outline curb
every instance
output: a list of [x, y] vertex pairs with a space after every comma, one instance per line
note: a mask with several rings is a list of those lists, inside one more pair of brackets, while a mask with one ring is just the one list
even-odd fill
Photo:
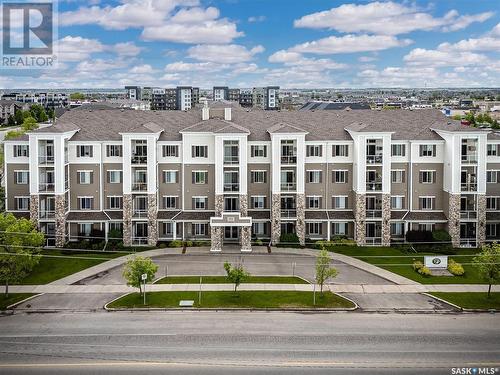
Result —
[[12, 304], [6, 307], [6, 310], [11, 310], [15, 307], [23, 303], [35, 298], [44, 294], [46, 293], [39, 293], [32, 296], [26, 298], [22, 300]]
[[464, 308], [453, 303], [436, 296], [433, 295], [429, 293], [421, 293], [432, 298], [449, 305], [463, 312], [468, 313], [496, 313], [500, 312], [500, 310], [496, 309], [472, 309]]
[[422, 293], [422, 294], [434, 299], [435, 299], [447, 305], [451, 306], [460, 311], [464, 311], [465, 310], [461, 307], [448, 301], [433, 295], [427, 292]]
[[[261, 277], [295, 277], [302, 280], [307, 284], [303, 284], [305, 285], [313, 285], [314, 283], [298, 275], [252, 275], [250, 276]], [[151, 284], [151, 285], [155, 284], [158, 285], [157, 282], [167, 277], [200, 277], [200, 275], [188, 275], [185, 274], [181, 275], [169, 275], [157, 278]], [[219, 276], [226, 277], [223, 275], [201, 275], [201, 277], [206, 277]], [[241, 285], [246, 284], [265, 284], [263, 283], [241, 283]], [[202, 285], [208, 285], [210, 284], [204, 283], [202, 281]], [[199, 283], [195, 284], [199, 286]], [[274, 284], [275, 283], [270, 283], [270, 284]], [[226, 284], [230, 284], [232, 283], [228, 283]], [[170, 285], [174, 285], [176, 284], [172, 284]], [[285, 285], [287, 284], [283, 284], [281, 285]], [[300, 284], [295, 284], [298, 285]]]

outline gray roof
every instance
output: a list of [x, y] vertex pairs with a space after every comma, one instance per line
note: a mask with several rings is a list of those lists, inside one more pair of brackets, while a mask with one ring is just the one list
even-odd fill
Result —
[[370, 105], [365, 102], [323, 102], [311, 101], [303, 105], [299, 110], [303, 111], [324, 110], [355, 110], [370, 109]]
[[119, 210], [120, 211], [114, 210], [110, 210], [108, 211], [104, 211], [107, 216], [108, 216], [110, 220], [122, 220], [123, 218], [123, 211]]
[[[201, 110], [195, 109], [187, 111], [130, 111], [104, 110], [71, 110], [62, 115], [54, 127], [75, 127], [81, 129], [70, 140], [100, 141], [104, 140], [115, 141], [121, 140], [120, 133], [131, 132], [144, 132], [144, 124], [154, 123], [163, 129], [160, 136], [160, 141], [177, 141], [182, 140], [180, 130], [187, 129], [201, 131], [219, 131], [228, 126], [232, 129], [245, 129], [249, 132], [248, 141], [261, 141], [270, 140], [269, 131], [307, 131], [306, 140], [352, 140], [345, 128], [356, 124], [357, 131], [393, 132], [392, 138], [398, 140], [441, 140], [440, 136], [432, 129], [459, 131], [466, 130], [470, 131], [481, 130], [468, 127], [446, 117], [438, 110], [424, 109], [416, 111], [402, 110], [387, 110], [381, 111], [367, 110], [345, 111], [281, 111], [245, 110], [232, 107], [232, 122], [216, 119], [201, 121]], [[49, 131], [40, 129], [36, 131]]]
[[158, 220], [171, 220], [175, 217], [181, 212], [180, 210], [174, 211], [168, 211], [160, 210], [162, 211], [158, 211], [158, 215], [157, 216]]
[[109, 220], [109, 218], [104, 212], [100, 211], [70, 211], [66, 219], [68, 221], [105, 221]]
[[500, 221], [500, 212], [496, 211], [492, 212], [486, 212], [486, 220], [489, 221]]
[[401, 220], [406, 215], [407, 211], [391, 211], [391, 220]]
[[412, 212], [410, 211], [405, 215], [403, 219], [405, 220], [412, 221], [447, 221], [447, 219], [444, 213], [442, 212], [430, 211], [422, 212], [424, 211], [416, 212]]
[[189, 211], [184, 211], [174, 217], [176, 221], [209, 221], [212, 216], [216, 216], [214, 211], [208, 211], [198, 210], [200, 211], [187, 212]]
[[270, 211], [253, 211], [249, 210], [247, 216], [249, 216], [256, 220], [270, 220]]
[[334, 210], [336, 211], [328, 211], [328, 218], [331, 220], [354, 220], [354, 216], [353, 211], [338, 211]]
[[328, 220], [328, 215], [326, 211], [322, 211], [306, 210], [305, 213], [305, 220]]

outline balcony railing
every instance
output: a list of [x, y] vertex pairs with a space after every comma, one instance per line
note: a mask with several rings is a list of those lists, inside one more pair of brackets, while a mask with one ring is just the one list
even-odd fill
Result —
[[147, 189], [147, 183], [143, 182], [134, 182], [136, 183], [132, 183], [132, 191], [146, 191]]
[[133, 237], [132, 240], [132, 244], [135, 245], [147, 245], [148, 243], [148, 238], [146, 237]]
[[478, 159], [478, 158], [477, 154], [469, 154], [463, 155], [462, 153], [461, 158], [462, 163], [469, 164], [473, 164], [477, 163]]
[[365, 240], [367, 245], [378, 245], [382, 243], [382, 241], [381, 237], [366, 237]]
[[367, 182], [366, 186], [366, 190], [369, 191], [382, 191], [382, 183], [380, 182]]
[[382, 216], [382, 210], [380, 209], [367, 209], [366, 212], [366, 218], [381, 218]]
[[239, 162], [239, 156], [224, 156], [224, 164], [238, 164]]
[[147, 156], [132, 156], [131, 161], [132, 164], [147, 164]]
[[296, 182], [292, 182], [290, 183], [281, 183], [281, 191], [295, 191], [297, 187], [297, 186]]
[[477, 191], [477, 183], [462, 183], [461, 186], [461, 191]]
[[461, 211], [460, 214], [460, 218], [463, 219], [476, 219], [477, 217], [477, 211], [467, 210], [469, 211]]
[[378, 164], [382, 163], [383, 159], [382, 155], [380, 154], [376, 155], [367, 155], [367, 159], [366, 159], [368, 164]]
[[39, 191], [42, 192], [53, 192], [55, 189], [55, 184], [53, 183], [39, 183]]
[[295, 218], [297, 215], [297, 211], [294, 209], [281, 209], [281, 217], [284, 218]]
[[239, 183], [224, 183], [224, 188], [223, 186], [224, 192], [238, 192], [239, 190]]
[[39, 155], [38, 159], [38, 163], [41, 164], [53, 164], [55, 159], [54, 156], [40, 155]]
[[133, 212], [133, 217], [136, 218], [147, 218], [148, 214], [148, 211], [144, 209], [134, 209]]
[[295, 155], [282, 155], [281, 158], [281, 163], [284, 164], [296, 164], [297, 162], [297, 156]]
[[55, 211], [51, 210], [44, 210], [39, 212], [39, 218], [42, 219], [50, 219], [55, 218]]

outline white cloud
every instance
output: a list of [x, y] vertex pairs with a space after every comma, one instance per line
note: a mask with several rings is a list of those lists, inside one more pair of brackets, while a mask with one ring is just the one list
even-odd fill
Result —
[[258, 16], [252, 16], [248, 18], [248, 22], [251, 23], [262, 22], [266, 20], [266, 17], [262, 15]]
[[136, 45], [132, 42], [124, 42], [122, 43], [118, 43], [111, 47], [110, 50], [121, 56], [136, 56], [144, 49]]
[[137, 65], [132, 68], [129, 72], [132, 74], [150, 74], [155, 73], [156, 70], [152, 68], [152, 66], [148, 64], [144, 64], [142, 65]]
[[482, 22], [493, 16], [492, 11], [475, 15], [469, 15], [459, 16], [457, 11], [453, 10], [441, 17], [435, 17], [419, 9], [414, 5], [399, 4], [391, 1], [385, 2], [376, 1], [366, 4], [344, 4], [338, 7], [304, 16], [294, 22], [295, 27], [319, 29], [326, 28], [348, 33], [357, 32], [365, 32], [388, 35], [394, 35], [407, 33], [417, 30], [430, 30], [447, 27], [451, 30], [456, 30], [466, 27], [473, 22]]
[[348, 66], [345, 64], [338, 63], [333, 60], [329, 59], [323, 59], [305, 58], [302, 54], [295, 52], [290, 52], [285, 50], [281, 50], [273, 54], [268, 58], [269, 62], [278, 63], [282, 63], [286, 66], [294, 66], [297, 70], [306, 71], [316, 71], [318, 72], [326, 70], [344, 69]]
[[116, 69], [120, 69], [126, 67], [127, 63], [121, 60], [116, 60], [108, 59], [110, 60], [100, 59], [93, 59], [91, 60], [83, 61], [79, 63], [76, 67], [76, 71], [81, 72], [86, 72], [90, 73], [97, 72], [102, 72]]
[[438, 46], [438, 50], [445, 51], [460, 51], [464, 52], [471, 51], [485, 51], [487, 52], [500, 51], [500, 38], [488, 37], [483, 37], [481, 38], [474, 38], [463, 40], [453, 44], [447, 43], [443, 43]]
[[174, 16], [170, 18], [170, 21], [176, 23], [191, 23], [193, 24], [206, 21], [214, 20], [218, 18], [220, 14], [219, 10], [217, 8], [211, 7], [205, 9], [197, 7], [196, 8], [180, 9]]
[[360, 56], [358, 59], [358, 61], [365, 63], [370, 62], [376, 61], [377, 59], [376, 57], [372, 56]]
[[57, 41], [58, 47], [58, 57], [60, 61], [81, 61], [89, 58], [92, 53], [96, 53], [101, 52], [105, 50], [105, 46], [99, 41], [95, 39], [90, 39], [79, 36], [74, 37], [72, 36], [67, 36]]
[[485, 55], [468, 52], [453, 52], [434, 50], [429, 50], [420, 48], [416, 48], [409, 52], [403, 59], [407, 63], [412, 65], [431, 66], [455, 66], [478, 65], [483, 65], [488, 63], [488, 59]]
[[165, 71], [170, 72], [194, 72], [192, 71], [201, 72], [215, 72], [220, 71], [228, 67], [226, 66], [228, 65], [211, 62], [192, 63], [181, 61], [172, 63], [165, 65]]
[[199, 45], [191, 47], [187, 51], [189, 57], [201, 61], [205, 61], [219, 63], [236, 63], [249, 61], [253, 59], [255, 55], [264, 51], [264, 48], [260, 45], [254, 47], [250, 50], [243, 46], [234, 44], [226, 45], [215, 45], [207, 44], [205, 45]]
[[332, 36], [313, 41], [300, 44], [288, 49], [290, 51], [304, 53], [329, 54], [350, 53], [372, 51], [378, 51], [396, 47], [407, 46], [413, 42], [408, 39], [398, 39], [394, 36], [382, 35], [355, 35], [349, 34], [340, 37]]

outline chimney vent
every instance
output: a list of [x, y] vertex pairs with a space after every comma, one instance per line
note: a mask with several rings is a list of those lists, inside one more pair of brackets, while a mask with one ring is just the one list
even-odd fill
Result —
[[231, 121], [232, 117], [231, 112], [231, 108], [225, 108], [224, 111], [224, 119], [227, 121]]

